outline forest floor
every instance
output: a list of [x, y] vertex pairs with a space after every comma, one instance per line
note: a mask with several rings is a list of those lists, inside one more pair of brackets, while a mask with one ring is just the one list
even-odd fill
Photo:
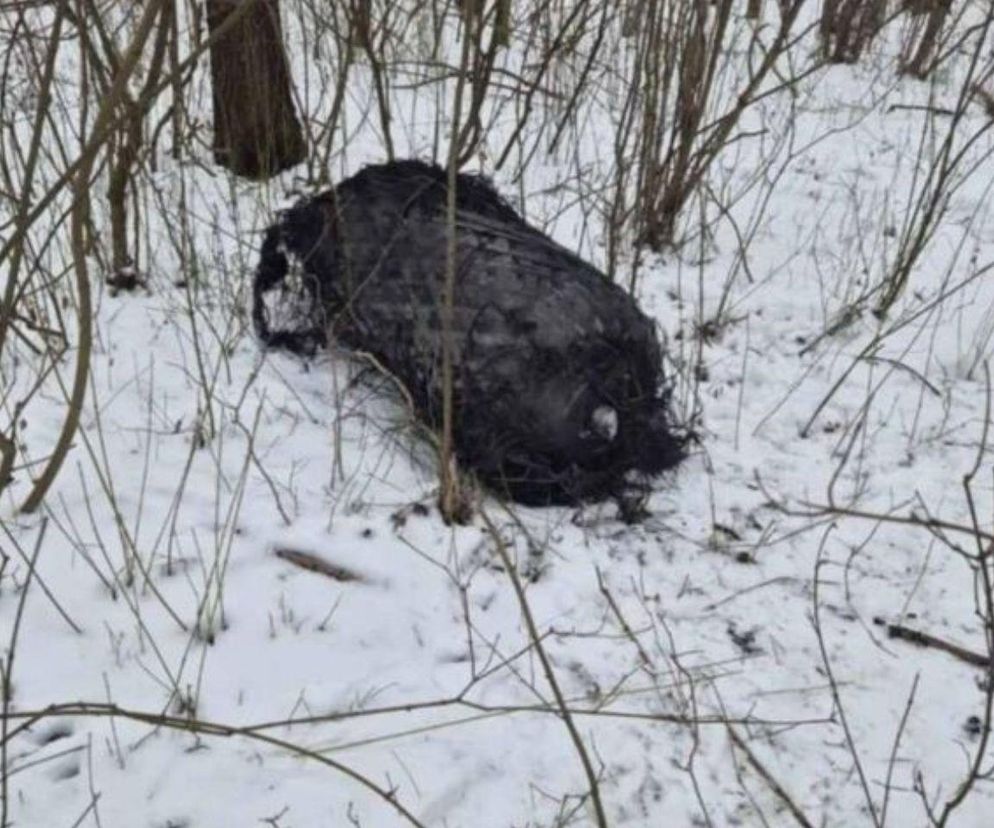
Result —
[[[263, 186], [234, 180], [201, 157], [163, 161], [143, 177], [142, 288], [117, 294], [95, 279], [96, 333], [90, 388], [74, 448], [40, 512], [19, 514], [33, 468], [21, 467], [0, 501], [0, 546], [8, 559], [0, 579], [0, 643], [13, 676], [3, 758], [11, 827], [403, 826], [499, 828], [597, 824], [587, 761], [608, 825], [925, 825], [951, 802], [976, 767], [978, 779], [949, 816], [951, 826], [990, 826], [994, 795], [986, 734], [991, 694], [983, 570], [974, 557], [994, 532], [989, 360], [994, 344], [994, 141], [985, 109], [973, 105], [954, 126], [968, 158], [899, 300], [883, 319], [872, 314], [872, 288], [892, 267], [951, 123], [935, 109], [954, 105], [966, 57], [926, 83], [893, 72], [893, 39], [882, 38], [858, 64], [827, 66], [755, 105], [708, 175], [715, 201], [680, 223], [686, 243], [674, 252], [642, 255], [635, 293], [658, 323], [676, 379], [675, 407], [700, 433], [687, 462], [655, 484], [646, 521], [628, 526], [610, 503], [572, 508], [512, 508], [484, 495], [469, 526], [447, 526], [438, 515], [435, 461], [389, 387], [346, 352], [327, 351], [310, 360], [262, 351], [246, 319], [260, 234], [277, 206], [306, 184], [296, 169]], [[474, 162], [529, 220], [594, 263], [605, 267], [604, 229], [595, 206], [610, 182], [615, 100], [608, 86], [591, 95], [567, 140], [515, 170]], [[431, 158], [448, 100], [396, 84], [394, 139], [397, 156]], [[335, 150], [328, 173], [335, 181], [383, 157], [369, 82], [346, 103], [350, 139]], [[18, 431], [26, 456], [41, 464], [62, 424], [69, 367], [49, 376]], [[3, 352], [11, 382], [32, 382], [30, 352]], [[181, 196], [191, 245], [185, 266], [172, 243]], [[288, 22], [294, 76], [302, 90], [307, 58]], [[320, 90], [305, 88], [301, 105], [315, 106]]]

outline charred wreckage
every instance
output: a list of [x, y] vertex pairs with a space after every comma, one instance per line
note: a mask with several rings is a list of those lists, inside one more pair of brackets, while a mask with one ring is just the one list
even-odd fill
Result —
[[[495, 491], [527, 505], [570, 504], [647, 492], [649, 479], [681, 462], [686, 439], [671, 417], [670, 394], [655, 326], [627, 293], [591, 265], [526, 223], [484, 177], [459, 173], [456, 185], [454, 286], [450, 338], [454, 409], [453, 440], [459, 464]], [[449, 237], [446, 170], [420, 161], [400, 161], [367, 167], [331, 190], [299, 201], [267, 229], [255, 278], [253, 322], [265, 345], [310, 354], [328, 338], [373, 356], [406, 387], [420, 420], [436, 430], [442, 425], [443, 297]], [[267, 292], [286, 288], [291, 266], [301, 278], [291, 325], [274, 328]]]

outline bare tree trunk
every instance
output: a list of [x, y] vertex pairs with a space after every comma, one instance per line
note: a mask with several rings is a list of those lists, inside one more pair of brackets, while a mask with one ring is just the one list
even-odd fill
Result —
[[952, 7], [951, 0], [908, 0], [905, 5], [910, 14], [917, 18], [925, 17], [924, 29], [918, 39], [909, 46], [908, 55], [904, 60], [903, 71], [919, 79], [925, 79], [933, 67], [932, 61], [939, 49], [939, 41], [944, 23]]
[[825, 57], [833, 63], [855, 63], [861, 56], [880, 31], [887, 19], [888, 9], [888, 0], [825, 0], [822, 7], [820, 26], [820, 34]]
[[[238, 175], [254, 179], [268, 178], [304, 160], [306, 156], [306, 144], [295, 110], [288, 64], [283, 44], [278, 0], [255, 0], [254, 5], [229, 31], [220, 37], [210, 50], [214, 109], [214, 161]], [[207, 0], [208, 29], [213, 33], [240, 4], [239, 0]]]

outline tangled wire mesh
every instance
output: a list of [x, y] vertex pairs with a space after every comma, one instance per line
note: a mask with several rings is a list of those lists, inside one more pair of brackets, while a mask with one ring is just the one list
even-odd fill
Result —
[[[526, 223], [484, 177], [462, 174], [457, 177], [455, 282], [450, 347], [453, 370], [454, 443], [459, 463], [497, 492], [531, 505], [578, 503], [645, 492], [652, 477], [681, 462], [686, 438], [673, 421], [661, 349], [653, 322], [641, 312], [631, 296], [589, 264]], [[446, 170], [410, 159], [368, 167], [327, 192], [299, 201], [267, 229], [255, 278], [253, 320], [264, 344], [309, 354], [332, 339], [371, 354], [405, 386], [420, 418], [434, 430], [442, 423], [443, 290], [449, 234]], [[272, 292], [280, 287], [294, 309], [288, 326], [272, 327]]]

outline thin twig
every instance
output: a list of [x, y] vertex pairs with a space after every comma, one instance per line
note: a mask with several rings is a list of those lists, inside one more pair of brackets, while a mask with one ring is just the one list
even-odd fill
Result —
[[806, 828], [815, 828], [790, 795], [753, 753], [746, 742], [730, 723], [726, 728], [734, 745], [745, 754], [747, 760], [771, 790], [786, 807], [794, 817], [798, 824]]
[[973, 651], [923, 632], [897, 624], [888, 624], [887, 629], [889, 637], [909, 642], [922, 647], [930, 647], [944, 651], [969, 664], [987, 669], [991, 667], [991, 656]]
[[598, 780], [587, 750], [577, 729], [548, 657], [541, 643], [541, 639], [514, 563], [500, 534], [485, 511], [481, 509], [480, 513], [514, 589], [531, 639], [542, 666], [547, 681], [553, 693], [562, 719], [569, 733], [586, 775], [598, 828], [607, 828], [608, 823], [601, 799]]

